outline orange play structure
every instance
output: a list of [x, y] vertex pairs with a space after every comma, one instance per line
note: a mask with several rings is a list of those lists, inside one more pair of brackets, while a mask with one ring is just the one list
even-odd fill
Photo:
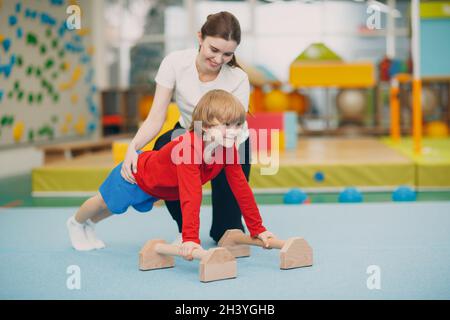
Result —
[[401, 137], [400, 126], [400, 111], [399, 90], [400, 84], [412, 82], [412, 99], [413, 103], [412, 108], [413, 115], [412, 120], [412, 133], [414, 145], [414, 153], [419, 154], [421, 150], [422, 130], [422, 114], [421, 99], [422, 83], [421, 79], [413, 79], [410, 74], [397, 74], [393, 79], [391, 83], [390, 96], [390, 104], [391, 126], [390, 128], [391, 138], [394, 142], [399, 142]]

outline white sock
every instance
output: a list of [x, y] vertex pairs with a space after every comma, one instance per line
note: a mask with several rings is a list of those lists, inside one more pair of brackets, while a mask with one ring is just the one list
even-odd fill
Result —
[[181, 246], [182, 242], [182, 235], [180, 232], [172, 243], [172, 245], [174, 245]]
[[86, 222], [85, 230], [87, 237], [88, 241], [97, 249], [101, 249], [106, 247], [104, 246], [106, 246], [104, 242], [96, 237], [95, 232], [95, 223], [88, 219]]
[[88, 251], [94, 249], [94, 247], [88, 240], [85, 231], [85, 226], [86, 225], [78, 223], [75, 219], [73, 215], [67, 220], [66, 225], [69, 231], [69, 235], [72, 245], [76, 250], [81, 251]]

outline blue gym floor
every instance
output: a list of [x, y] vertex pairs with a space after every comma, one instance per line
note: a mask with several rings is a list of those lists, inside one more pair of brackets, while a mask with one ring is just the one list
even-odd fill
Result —
[[[280, 237], [304, 236], [314, 249], [314, 266], [306, 268], [289, 270], [278, 270], [278, 251], [253, 248], [251, 257], [238, 259], [238, 278], [210, 283], [198, 282], [198, 261], [188, 262], [177, 257], [175, 268], [142, 272], [138, 270], [138, 252], [146, 240], [153, 238], [173, 239], [177, 229], [164, 207], [156, 208], [150, 213], [144, 215], [129, 211], [126, 215], [112, 218], [98, 225], [97, 234], [108, 244], [106, 249], [90, 252], [76, 252], [70, 246], [65, 225], [66, 220], [77, 208], [21, 208], [0, 210], [0, 299], [293, 299], [450, 299], [450, 202], [418, 202], [414, 203], [328, 204], [295, 206], [265, 205], [260, 207], [266, 226]], [[214, 245], [208, 235], [211, 218], [211, 206], [203, 206], [201, 215], [203, 247], [208, 248]], [[81, 290], [70, 290], [66, 288], [67, 268], [72, 265], [80, 266], [81, 273]], [[367, 289], [367, 267], [377, 265], [381, 272], [381, 289]]]

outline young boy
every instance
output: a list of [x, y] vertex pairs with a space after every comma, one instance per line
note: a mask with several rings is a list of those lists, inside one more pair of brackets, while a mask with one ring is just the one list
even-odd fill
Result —
[[199, 229], [199, 216], [202, 199], [202, 185], [213, 179], [223, 170], [241, 210], [247, 227], [252, 237], [259, 237], [269, 248], [268, 239], [275, 236], [264, 227], [252, 192], [240, 165], [235, 143], [246, 115], [243, 105], [231, 94], [222, 90], [212, 90], [202, 97], [195, 108], [191, 126], [187, 132], [166, 145], [161, 150], [144, 152], [139, 155], [137, 172], [134, 176], [138, 185], [129, 183], [120, 175], [121, 165], [116, 166], [101, 186], [98, 194], [86, 201], [74, 216], [69, 218], [67, 225], [72, 245], [77, 250], [89, 250], [103, 248], [105, 244], [94, 235], [94, 224], [114, 214], [122, 214], [132, 205], [138, 212], [146, 212], [152, 209], [154, 202], [160, 199], [167, 200], [180, 200], [183, 220], [182, 229], [182, 242], [179, 253], [186, 259], [191, 260], [193, 249], [200, 248]]

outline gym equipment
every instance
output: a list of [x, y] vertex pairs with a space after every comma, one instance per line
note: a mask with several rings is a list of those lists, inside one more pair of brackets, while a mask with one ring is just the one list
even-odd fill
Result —
[[309, 102], [307, 97], [297, 91], [293, 91], [288, 95], [289, 103], [289, 110], [291, 111], [295, 111], [298, 115], [302, 115], [305, 114], [309, 107]]
[[367, 99], [365, 91], [361, 90], [349, 89], [339, 91], [336, 100], [337, 106], [340, 113], [342, 120], [354, 120], [359, 122], [363, 122], [364, 113], [367, 103]]
[[289, 150], [296, 150], [298, 141], [297, 133], [298, 129], [297, 116], [296, 112], [262, 112], [260, 113], [255, 113], [252, 115], [247, 117], [248, 128], [252, 130], [250, 131], [251, 141], [251, 147], [253, 151], [272, 150], [272, 144], [275, 143], [278, 137], [278, 142], [277, 144], [280, 151]]
[[363, 201], [363, 197], [361, 192], [355, 188], [346, 188], [340, 193], [339, 198], [339, 202], [344, 203], [352, 203], [361, 202]]
[[425, 125], [425, 132], [426, 136], [433, 138], [443, 138], [448, 136], [449, 134], [449, 128], [447, 124], [445, 122], [441, 121], [433, 121], [426, 124]]
[[400, 186], [393, 192], [392, 196], [392, 200], [395, 201], [403, 202], [404, 201], [416, 201], [416, 192], [409, 187], [405, 186]]
[[308, 198], [307, 194], [301, 190], [299, 189], [291, 189], [284, 195], [283, 200], [283, 202], [286, 204], [301, 204], [305, 202]]
[[[303, 267], [312, 266], [313, 262], [313, 252], [307, 241], [299, 237], [295, 237], [287, 239], [286, 241], [278, 239], [269, 239], [269, 244], [271, 248], [280, 249], [280, 269], [289, 269]], [[232, 229], [226, 231], [219, 242], [219, 247], [227, 248], [232, 255], [237, 258], [250, 256], [250, 245], [264, 247], [264, 243], [259, 239], [255, 239], [245, 234], [240, 229]]]
[[[235, 278], [237, 275], [237, 264], [235, 259], [231, 253], [225, 248], [215, 248], [210, 250], [196, 249], [191, 253], [194, 259], [200, 260], [199, 275], [200, 282], [207, 282]], [[173, 256], [180, 256], [179, 251], [179, 246], [168, 244], [163, 240], [157, 239], [153, 240], [149, 240], [144, 246], [139, 253], [139, 270], [150, 270], [174, 267], [175, 264]]]
[[[432, 116], [439, 107], [439, 103], [440, 104], [438, 91], [427, 86], [423, 86], [422, 89], [421, 94], [421, 98], [422, 112], [424, 117], [427, 117]], [[408, 95], [408, 104], [412, 109], [412, 95]]]
[[281, 90], [277, 88], [275, 88], [270, 92], [265, 95], [264, 100], [264, 104], [267, 111], [272, 112], [280, 112], [287, 111], [289, 107], [289, 99], [288, 95]]

